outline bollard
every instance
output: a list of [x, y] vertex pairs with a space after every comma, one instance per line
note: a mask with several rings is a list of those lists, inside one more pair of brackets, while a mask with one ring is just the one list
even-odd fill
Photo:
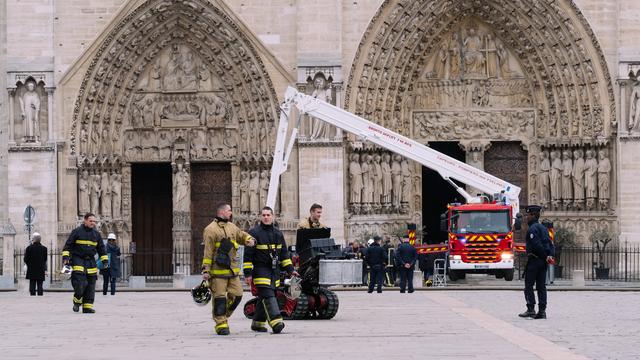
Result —
[[129, 279], [129, 288], [134, 289], [146, 288], [146, 280], [145, 276], [130, 276]]
[[424, 283], [423, 282], [423, 275], [422, 271], [416, 270], [414, 270], [413, 283], [413, 287], [416, 288], [422, 288]]
[[585, 283], [584, 270], [573, 270], [572, 275], [572, 285], [578, 287], [584, 287]]

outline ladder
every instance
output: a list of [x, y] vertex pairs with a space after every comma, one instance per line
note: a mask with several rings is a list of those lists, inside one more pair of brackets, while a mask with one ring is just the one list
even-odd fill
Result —
[[445, 287], [446, 285], [446, 263], [445, 259], [437, 259], [434, 261], [434, 265], [433, 286], [436, 287]]

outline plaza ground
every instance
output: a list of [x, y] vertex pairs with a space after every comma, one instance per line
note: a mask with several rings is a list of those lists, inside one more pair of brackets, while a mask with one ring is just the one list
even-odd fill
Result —
[[[188, 292], [121, 292], [113, 296], [98, 294], [95, 305], [97, 313], [92, 315], [72, 313], [71, 292], [48, 292], [42, 297], [31, 297], [23, 291], [0, 293], [2, 313], [0, 344], [3, 359], [182, 359], [186, 358], [263, 359], [460, 359], [638, 359], [640, 355], [637, 343], [640, 333], [640, 292], [576, 291], [551, 291], [547, 320], [522, 320], [516, 315], [524, 309], [522, 291], [434, 291], [426, 290], [407, 295], [392, 290], [379, 294], [368, 294], [362, 291], [339, 291], [340, 307], [337, 317], [331, 320], [287, 321], [283, 334], [258, 334], [249, 330], [250, 322], [238, 310], [230, 320], [231, 336], [222, 337], [214, 335], [209, 306], [200, 308], [192, 302]], [[245, 293], [244, 301], [251, 296]]]

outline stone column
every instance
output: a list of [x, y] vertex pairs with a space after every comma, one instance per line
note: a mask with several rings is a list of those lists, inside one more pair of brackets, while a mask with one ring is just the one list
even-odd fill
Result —
[[15, 120], [14, 116], [15, 116], [14, 110], [15, 102], [14, 104], [15, 98], [15, 94], [16, 90], [13, 89], [8, 90], [9, 105], [8, 109], [9, 127], [9, 140], [8, 140], [10, 145], [15, 145]]
[[[465, 161], [466, 163], [484, 171], [484, 153], [491, 146], [491, 142], [487, 140], [464, 140], [459, 142], [459, 146], [465, 151], [466, 155]], [[466, 187], [467, 192], [473, 196], [482, 192], [468, 185]]]
[[0, 278], [1, 283], [5, 284], [10, 282], [12, 286], [13, 284], [15, 271], [14, 264], [15, 240], [16, 231], [11, 222], [10, 219], [3, 220], [3, 225], [0, 229], [2, 236], [3, 243], [2, 247], [4, 260], [2, 267], [2, 275]]
[[[48, 117], [47, 122], [48, 127], [47, 130], [47, 137], [46, 142], [53, 142], [55, 137], [53, 127], [53, 118], [54, 114], [53, 110], [53, 96], [54, 88], [46, 88], [47, 96]], [[41, 137], [41, 142], [45, 143]]]
[[173, 178], [173, 226], [172, 230], [173, 236], [173, 258], [174, 274], [186, 275], [190, 275], [191, 269], [191, 235], [190, 208], [191, 203], [190, 194], [191, 174], [186, 167], [180, 163], [176, 166]]

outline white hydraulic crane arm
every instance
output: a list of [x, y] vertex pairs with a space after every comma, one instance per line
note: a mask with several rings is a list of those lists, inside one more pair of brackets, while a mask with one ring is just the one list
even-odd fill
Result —
[[289, 125], [289, 121], [292, 105], [299, 110], [300, 115], [307, 114], [317, 119], [328, 123], [400, 155], [415, 161], [437, 172], [446, 180], [453, 185], [460, 194], [469, 202], [474, 198], [452, 181], [454, 179], [489, 194], [500, 193], [503, 189], [507, 198], [514, 209], [513, 217], [519, 212], [519, 201], [518, 197], [521, 189], [514, 185], [463, 162], [441, 153], [413, 140], [330, 104], [299, 92], [294, 88], [288, 87], [281, 110], [280, 121], [277, 134], [276, 145], [267, 200], [267, 206], [274, 207], [281, 174], [286, 171], [290, 153], [297, 135], [298, 123], [294, 127], [285, 149], [285, 141]]

